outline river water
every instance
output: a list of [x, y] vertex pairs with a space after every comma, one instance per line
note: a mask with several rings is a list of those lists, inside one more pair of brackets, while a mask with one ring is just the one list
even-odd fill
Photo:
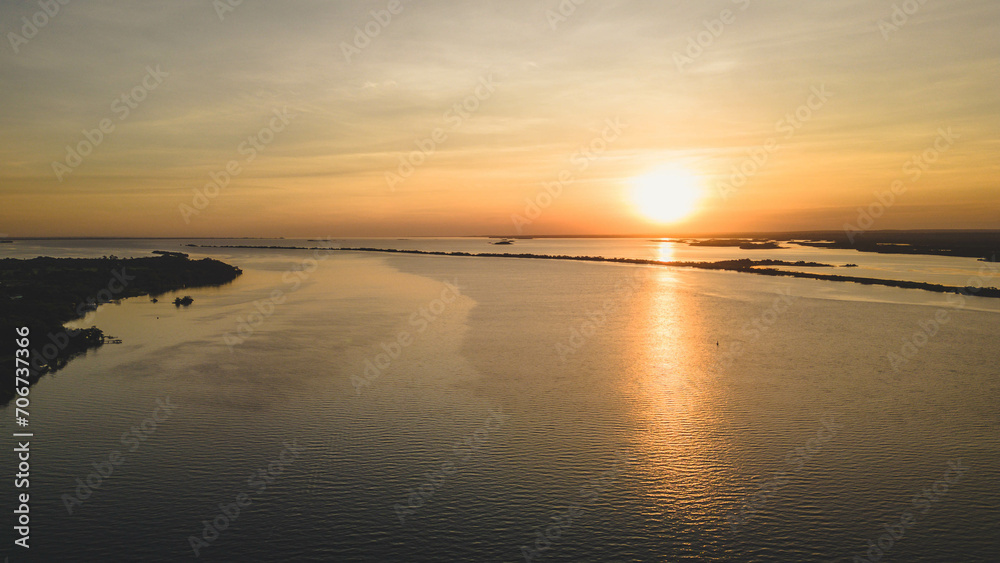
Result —
[[[631, 239], [544, 239], [490, 247], [485, 239], [380, 239], [330, 241], [178, 240], [22, 241], [1, 247], [2, 257], [144, 255], [157, 248], [213, 257], [245, 270], [232, 284], [104, 305], [72, 326], [96, 326], [123, 340], [82, 355], [31, 389], [31, 549], [3, 545], [11, 561], [578, 561], [857, 561], [1000, 561], [1000, 435], [999, 300], [812, 280], [606, 263], [346, 252], [187, 247], [183, 244], [375, 247], [477, 252], [515, 252], [685, 260], [776, 258], [861, 266], [834, 273], [961, 285], [977, 277], [987, 286], [1000, 286], [1000, 276], [973, 259], [869, 254], [798, 247], [775, 251], [704, 248]], [[11, 525], [15, 491], [9, 480], [0, 504]], [[11, 406], [2, 412], [8, 432], [18, 432]], [[176, 294], [195, 298], [190, 308], [169, 304]], [[16, 473], [12, 454], [2, 459], [8, 475]]]

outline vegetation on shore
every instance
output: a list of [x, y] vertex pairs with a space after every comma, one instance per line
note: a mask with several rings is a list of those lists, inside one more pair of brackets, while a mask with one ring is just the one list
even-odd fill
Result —
[[[104, 343], [104, 333], [97, 327], [78, 330], [65, 329], [62, 324], [82, 317], [102, 304], [130, 297], [149, 295], [154, 296], [180, 289], [224, 284], [232, 281], [242, 273], [240, 269], [213, 259], [190, 260], [185, 253], [159, 252], [157, 257], [129, 258], [107, 257], [90, 259], [66, 258], [0, 259], [0, 323], [9, 337], [0, 339], [0, 356], [6, 366], [14, 366], [14, 328], [27, 325], [30, 329], [31, 373], [32, 383], [45, 373], [60, 369], [72, 357]], [[8, 403], [12, 395], [13, 384], [4, 384], [0, 390], [0, 405]], [[8, 369], [4, 378], [13, 378], [13, 369]]]
[[774, 233], [748, 234], [744, 237], [723, 239], [712, 241], [678, 240], [674, 242], [685, 242], [693, 246], [731, 246], [740, 241], [745, 242], [776, 241], [817, 248], [837, 249], [884, 254], [934, 255], [977, 258], [983, 261], [1000, 261], [1000, 231], [971, 230], [955, 231], [852, 231], [846, 230], [831, 232]]
[[[736, 246], [727, 241], [741, 241], [745, 243], [757, 243], [766, 241], [832, 249], [852, 250], [884, 254], [934, 255], [976, 258], [988, 262], [1000, 262], [1000, 230], [854, 230], [846, 229], [837, 231], [755, 232], [715, 234], [703, 234], [681, 238], [664, 238], [650, 237], [651, 242], [668, 242], [698, 246]], [[609, 238], [613, 239], [636, 238], [630, 235], [613, 236], [609, 235], [534, 235], [538, 239], [573, 238]], [[718, 244], [704, 238], [723, 242]]]
[[780, 246], [776, 241], [760, 240], [730, 239], [708, 239], [710, 240], [686, 242], [688, 245], [699, 247], [737, 247], [744, 250], [778, 250], [788, 248]]

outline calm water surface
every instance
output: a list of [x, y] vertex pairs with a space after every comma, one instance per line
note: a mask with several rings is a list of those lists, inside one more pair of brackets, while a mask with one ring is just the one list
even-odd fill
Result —
[[[32, 388], [31, 550], [3, 548], [12, 561], [177, 561], [195, 559], [189, 537], [203, 538], [205, 522], [229, 523], [197, 552], [206, 561], [649, 561], [855, 561], [907, 512], [913, 519], [898, 538], [882, 539], [883, 561], [1000, 561], [1000, 414], [996, 300], [970, 298], [960, 307], [931, 292], [713, 272], [596, 263], [304, 251], [188, 248], [194, 257], [212, 256], [243, 268], [245, 274], [228, 286], [182, 291], [195, 299], [188, 309], [139, 297], [104, 306], [75, 325], [96, 325], [124, 341], [92, 351]], [[983, 265], [969, 259], [861, 254], [801, 248], [770, 252], [696, 248], [628, 240], [539, 240], [492, 248], [481, 239], [337, 240], [332, 245], [619, 256], [676, 260], [708, 260], [750, 256], [860, 264], [851, 274], [961, 285]], [[5, 256], [141, 256], [153, 249], [174, 250], [190, 241], [24, 241], [3, 249]], [[117, 450], [125, 458], [84, 500], [75, 489]], [[887, 357], [916, 337], [920, 351], [896, 371]], [[156, 413], [162, 418], [140, 441], [122, 436]], [[248, 501], [235, 518], [216, 518], [242, 493]], [[942, 309], [949, 319], [928, 338], [922, 328]], [[219, 241], [219, 244], [317, 245], [306, 241]], [[9, 486], [0, 509], [14, 510]], [[16, 431], [9, 407], [3, 414], [9, 432]], [[158, 402], [176, 405], [165, 419]], [[11, 455], [2, 464], [12, 476]]]

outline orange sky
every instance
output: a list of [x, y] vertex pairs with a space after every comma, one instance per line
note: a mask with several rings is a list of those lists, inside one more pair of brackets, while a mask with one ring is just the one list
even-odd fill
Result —
[[[859, 207], [877, 212], [873, 228], [1000, 228], [1000, 141], [1000, 3], [990, 0], [924, 3], [907, 15], [888, 1], [758, 2], [749, 0], [588, 2], [507, 0], [467, 5], [441, 1], [330, 2], [300, 0], [219, 10], [219, 2], [134, 2], [71, 3], [43, 19], [34, 3], [0, 2], [5, 47], [1, 50], [0, 231], [5, 236], [372, 236], [504, 234], [609, 234], [840, 229], [859, 218]], [[695, 176], [701, 195], [696, 208], [675, 223], [658, 223], [635, 204], [636, 180], [665, 166]], [[664, 183], [663, 206], [678, 201], [672, 190], [692, 188]]]

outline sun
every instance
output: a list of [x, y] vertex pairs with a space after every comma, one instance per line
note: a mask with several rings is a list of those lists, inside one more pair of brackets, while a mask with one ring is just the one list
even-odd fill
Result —
[[641, 213], [651, 220], [662, 223], [676, 222], [689, 216], [695, 211], [703, 194], [700, 179], [685, 169], [674, 166], [661, 168], [634, 179], [632, 197], [635, 205]]

